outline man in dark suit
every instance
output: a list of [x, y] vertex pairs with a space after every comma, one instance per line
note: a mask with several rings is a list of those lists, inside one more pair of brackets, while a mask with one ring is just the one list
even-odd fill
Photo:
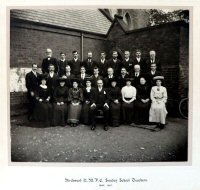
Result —
[[141, 71], [143, 72], [147, 72], [145, 71], [146, 69], [146, 63], [145, 59], [142, 58], [142, 54], [141, 50], [137, 49], [135, 53], [135, 58], [133, 60], [133, 65], [140, 65]]
[[37, 64], [33, 63], [35, 64], [32, 64], [32, 70], [28, 73], [27, 73], [25, 78], [26, 82], [27, 93], [27, 97], [29, 101], [28, 110], [28, 119], [31, 120], [33, 119], [33, 113], [35, 106], [35, 94], [39, 85], [39, 73], [37, 73]]
[[130, 51], [125, 51], [124, 54], [125, 58], [122, 62], [122, 67], [126, 68], [127, 73], [129, 74], [131, 70], [133, 67], [133, 62], [130, 58]]
[[106, 77], [107, 73], [108, 65], [108, 61], [106, 59], [106, 54], [107, 53], [103, 52], [101, 54], [101, 59], [98, 64], [97, 67], [98, 65], [99, 70], [99, 74], [104, 77]]
[[50, 93], [51, 97], [50, 102], [53, 103], [53, 94], [55, 89], [58, 85], [58, 78], [59, 78], [58, 74], [54, 72], [55, 70], [54, 65], [49, 65], [49, 74], [47, 76], [47, 85], [50, 91]]
[[99, 68], [97, 67], [96, 66], [93, 70], [93, 75], [91, 76], [92, 86], [96, 88], [97, 88], [97, 82], [99, 79], [103, 80], [103, 77], [99, 75]]
[[88, 75], [92, 75], [93, 73], [94, 66], [95, 68], [97, 66], [97, 62], [93, 60], [92, 56], [92, 52], [90, 50], [88, 53], [88, 56], [86, 60], [84, 61], [83, 62], [83, 66], [85, 67], [86, 71], [86, 72]]
[[71, 73], [71, 69], [70, 65], [67, 65], [65, 69], [65, 72], [63, 76], [66, 78], [66, 86], [69, 88], [73, 87], [72, 86], [72, 81], [71, 80], [75, 78], [75, 75]]
[[163, 71], [161, 69], [161, 64], [159, 60], [158, 60], [156, 56], [156, 52], [153, 50], [152, 49], [149, 53], [149, 57], [150, 56], [148, 60], [146, 62], [146, 72], [148, 72], [152, 69], [150, 69], [151, 65], [151, 63], [155, 63], [157, 68], [157, 71], [161, 71], [159, 72]]
[[146, 80], [147, 78], [147, 83], [151, 86], [152, 86], [154, 82], [153, 83], [153, 78], [156, 76], [160, 76], [163, 74], [159, 71], [157, 71], [157, 65], [155, 63], [151, 63], [151, 70], [147, 73]]
[[75, 75], [76, 77], [79, 73], [80, 75], [80, 68], [82, 65], [82, 61], [79, 60], [79, 55], [77, 51], [76, 50], [72, 52], [73, 56], [73, 59], [67, 63], [69, 64], [67, 65], [70, 65], [71, 71], [71, 73]]
[[66, 57], [65, 53], [61, 52], [60, 55], [60, 60], [58, 62], [58, 73], [60, 77], [64, 75], [66, 66], [67, 64]]
[[125, 86], [126, 86], [126, 78], [129, 78], [129, 76], [127, 72], [125, 67], [122, 67], [121, 69], [121, 73], [119, 77], [118, 78], [118, 87], [121, 88]]
[[54, 65], [55, 71], [56, 74], [58, 71], [58, 64], [56, 58], [52, 57], [52, 50], [48, 48], [47, 47], [46, 53], [46, 57], [47, 58], [43, 59], [42, 64], [42, 72], [44, 73], [48, 73], [49, 71], [49, 67], [50, 63], [52, 65]]
[[121, 66], [121, 62], [118, 58], [118, 52], [117, 51], [113, 51], [112, 57], [108, 62], [108, 67], [109, 67], [113, 68], [114, 72], [115, 76], [116, 75], [120, 74]]
[[104, 79], [104, 87], [107, 88], [111, 87], [111, 82], [114, 77], [115, 79], [114, 72], [113, 68], [109, 67], [107, 70], [107, 75]]
[[91, 75], [86, 74], [86, 70], [84, 66], [81, 66], [80, 70], [80, 74], [76, 77], [79, 79], [80, 82], [79, 85], [81, 88], [84, 88], [86, 84], [84, 83], [86, 83], [85, 79], [89, 77]]
[[103, 86], [103, 80], [99, 79], [97, 82], [97, 86], [95, 96], [95, 103], [94, 103], [90, 106], [91, 110], [91, 119], [92, 123], [91, 130], [95, 130], [96, 126], [96, 111], [99, 110], [103, 111], [104, 115], [104, 130], [106, 131], [110, 128], [108, 127], [109, 115], [109, 107], [108, 102], [109, 104], [108, 95], [106, 90]]
[[133, 86], [136, 87], [140, 84], [140, 77], [143, 76], [143, 73], [141, 72], [140, 65], [134, 65], [134, 70], [131, 74], [131, 76], [133, 79], [134, 77]]

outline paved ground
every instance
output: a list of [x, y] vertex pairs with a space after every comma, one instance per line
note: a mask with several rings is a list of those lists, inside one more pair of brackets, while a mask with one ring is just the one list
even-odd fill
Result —
[[187, 161], [187, 145], [188, 125], [188, 121], [180, 118], [168, 118], [168, 124], [165, 129], [158, 132], [153, 132], [149, 130], [136, 127], [126, 126], [121, 126], [117, 128], [112, 128], [108, 131], [104, 131], [102, 125], [98, 125], [96, 131], [91, 131], [88, 126], [80, 125], [77, 128], [65, 127], [34, 128], [34, 124], [25, 121], [24, 117], [11, 118], [11, 153], [12, 161], [21, 162], [143, 162], [166, 161]]

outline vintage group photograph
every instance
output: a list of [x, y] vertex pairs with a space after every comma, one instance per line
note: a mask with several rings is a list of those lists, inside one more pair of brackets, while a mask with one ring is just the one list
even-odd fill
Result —
[[34, 8], [9, 9], [10, 21], [10, 64], [9, 68], [10, 78], [10, 114], [11, 162], [18, 162], [91, 163], [117, 163], [128, 162], [132, 163], [149, 162], [188, 162], [190, 151], [188, 147], [188, 133], [190, 126], [188, 125], [189, 79], [189, 49], [190, 10], [177, 7], [171, 8], [140, 9], [136, 8], [119, 9], [115, 8], [108, 9], [90, 8], [48, 7]]

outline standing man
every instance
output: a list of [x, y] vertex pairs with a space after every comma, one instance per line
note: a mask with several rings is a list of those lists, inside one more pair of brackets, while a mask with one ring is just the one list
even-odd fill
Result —
[[150, 67], [152, 63], [155, 63], [157, 68], [158, 69], [156, 70], [161, 72], [161, 65], [159, 60], [157, 59], [155, 50], [151, 50], [149, 53], [149, 58], [146, 62], [146, 72], [149, 72], [150, 71]]
[[66, 78], [66, 85], [69, 89], [70, 88], [72, 87], [72, 83], [71, 80], [75, 78], [75, 75], [71, 73], [71, 69], [70, 65], [67, 65], [65, 69], [65, 72], [63, 76]]
[[140, 78], [142, 75], [142, 74], [141, 70], [140, 65], [134, 65], [134, 70], [132, 74], [131, 73], [132, 78], [134, 78], [133, 84], [135, 88], [136, 87], [140, 84]]
[[151, 63], [151, 69], [147, 74], [147, 78], [146, 76], [147, 82], [152, 88], [154, 82], [153, 79], [153, 78], [157, 76], [161, 76], [162, 75], [160, 71], [157, 71], [157, 67], [155, 63]]
[[141, 71], [146, 72], [145, 69], [146, 71], [146, 65], [145, 67], [146, 63], [145, 64], [146, 61], [142, 58], [142, 54], [141, 50], [137, 49], [135, 53], [135, 58], [133, 60], [133, 64], [136, 65], [140, 65]]
[[39, 73], [37, 71], [37, 65], [38, 64], [34, 63], [32, 65], [32, 70], [28, 73], [27, 74], [25, 78], [26, 82], [27, 93], [27, 97], [29, 101], [28, 110], [28, 119], [30, 122], [33, 118], [33, 113], [35, 106], [35, 99], [36, 101], [35, 96], [36, 98], [35, 94], [38, 88], [39, 84]]
[[58, 64], [56, 58], [52, 57], [52, 50], [48, 48], [47, 47], [46, 54], [46, 58], [43, 59], [42, 64], [42, 73], [44, 74], [49, 72], [49, 67], [50, 63], [52, 65], [54, 65], [55, 71], [56, 74], [58, 71]]
[[49, 89], [50, 93], [50, 101], [52, 104], [53, 100], [53, 96], [55, 88], [58, 86], [58, 78], [59, 78], [57, 73], [55, 73], [55, 69], [54, 65], [50, 64], [52, 65], [49, 65], [49, 73], [47, 77], [47, 85]]
[[124, 60], [123, 59], [122, 66], [126, 68], [127, 73], [129, 74], [131, 70], [133, 67], [133, 62], [130, 58], [130, 51], [125, 51], [124, 54], [125, 59]]
[[122, 67], [121, 69], [121, 73], [119, 77], [118, 76], [118, 80], [117, 83], [118, 81], [118, 86], [121, 88], [125, 86], [126, 84], [126, 78], [129, 78], [129, 76], [127, 72], [125, 67]]
[[97, 81], [97, 87], [95, 95], [96, 96], [95, 101], [90, 107], [91, 107], [91, 121], [92, 123], [91, 130], [95, 130], [96, 126], [96, 111], [99, 110], [103, 111], [104, 115], [104, 130], [106, 131], [110, 128], [108, 127], [109, 113], [109, 108], [108, 101], [109, 103], [108, 95], [106, 90], [103, 86], [103, 79], [102, 81], [101, 79]]
[[99, 79], [103, 80], [103, 77], [99, 75], [99, 68], [97, 67], [96, 66], [93, 70], [93, 75], [91, 76], [92, 86], [96, 88], [97, 88], [97, 82]]
[[90, 75], [86, 74], [86, 70], [84, 66], [81, 66], [80, 71], [80, 73], [77, 77], [79, 80], [80, 81], [79, 86], [80, 88], [84, 88], [85, 86], [85, 78], [88, 78], [89, 76]]
[[67, 65], [70, 65], [71, 71], [71, 73], [75, 75], [76, 77], [79, 73], [80, 75], [80, 68], [82, 65], [82, 63], [79, 59], [79, 55], [77, 51], [76, 50], [72, 52], [73, 56], [73, 59], [67, 63], [69, 64]]
[[86, 60], [84, 61], [83, 62], [83, 63], [84, 68], [85, 66], [86, 72], [88, 75], [92, 75], [93, 73], [94, 66], [95, 68], [97, 65], [96, 61], [94, 61], [92, 57], [92, 53], [90, 50], [88, 53], [88, 56]]
[[60, 60], [58, 62], [58, 72], [59, 76], [63, 76], [65, 72], [65, 70], [67, 63], [66, 58], [66, 54], [62, 52], [60, 54]]
[[101, 56], [100, 54], [101, 58], [101, 59], [97, 66], [98, 66], [99, 70], [101, 76], [106, 77], [107, 73], [108, 65], [108, 61], [106, 59], [106, 53], [105, 52], [101, 52]]
[[121, 64], [121, 62], [118, 58], [118, 53], [115, 49], [112, 54], [112, 58], [108, 61], [108, 67], [109, 67], [113, 68], [115, 75], [116, 75], [120, 74]]

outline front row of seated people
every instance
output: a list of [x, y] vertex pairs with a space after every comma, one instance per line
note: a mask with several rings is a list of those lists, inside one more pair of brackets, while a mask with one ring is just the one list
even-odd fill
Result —
[[[103, 113], [104, 130], [106, 131], [109, 129], [109, 125], [114, 127], [118, 127], [122, 124], [126, 125], [143, 124], [147, 125], [150, 124], [157, 124], [157, 128], [160, 129], [164, 128], [166, 121], [167, 109], [166, 111], [167, 93], [166, 87], [162, 86], [164, 78], [163, 76], [157, 76], [153, 77], [154, 84], [149, 85], [149, 83], [146, 76], [140, 76], [138, 86], [134, 85], [134, 79], [129, 77], [123, 79], [124, 83], [115, 77], [109, 80], [109, 86], [107, 83], [107, 88], [104, 87], [105, 80], [100, 77], [94, 80], [94, 75], [90, 77], [86, 76], [82, 82], [80, 78], [70, 78], [70, 84], [67, 76], [58, 77], [56, 81], [52, 81], [50, 76], [43, 74], [40, 77], [40, 83], [37, 87], [36, 83], [31, 92], [30, 89], [30, 81], [28, 75], [26, 78], [29, 100], [31, 103], [29, 109], [35, 121], [42, 124], [42, 126], [66, 126], [68, 123], [71, 127], [75, 127], [80, 123], [91, 126], [91, 130], [95, 130], [96, 126], [96, 116], [99, 112]], [[31, 71], [37, 75], [32, 77], [38, 77], [36, 71]], [[51, 68], [49, 74], [51, 76]]]

